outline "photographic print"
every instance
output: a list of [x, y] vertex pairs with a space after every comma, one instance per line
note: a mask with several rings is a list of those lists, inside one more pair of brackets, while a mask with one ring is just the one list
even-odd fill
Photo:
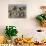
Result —
[[26, 5], [20, 4], [9, 4], [8, 7], [8, 17], [11, 18], [26, 18]]

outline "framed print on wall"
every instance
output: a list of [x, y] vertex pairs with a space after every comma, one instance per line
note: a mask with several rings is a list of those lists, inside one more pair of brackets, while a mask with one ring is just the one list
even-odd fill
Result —
[[9, 4], [8, 7], [8, 17], [11, 18], [26, 18], [26, 5], [20, 4]]

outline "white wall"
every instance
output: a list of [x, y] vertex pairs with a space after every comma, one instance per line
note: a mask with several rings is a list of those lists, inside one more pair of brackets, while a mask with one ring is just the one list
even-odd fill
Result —
[[[19, 35], [23, 33], [25, 36], [31, 36], [31, 34], [36, 33], [36, 29], [42, 29], [46, 30], [46, 29], [39, 26], [35, 19], [36, 15], [41, 13], [40, 6], [45, 5], [46, 5], [46, 0], [0, 0], [0, 32], [1, 34], [4, 33], [4, 29], [6, 25], [15, 25], [17, 28], [19, 32]], [[19, 19], [18, 17], [18, 19], [14, 18], [16, 19], [12, 19], [8, 18], [8, 4], [26, 4], [27, 8], [27, 18], [23, 19]]]

